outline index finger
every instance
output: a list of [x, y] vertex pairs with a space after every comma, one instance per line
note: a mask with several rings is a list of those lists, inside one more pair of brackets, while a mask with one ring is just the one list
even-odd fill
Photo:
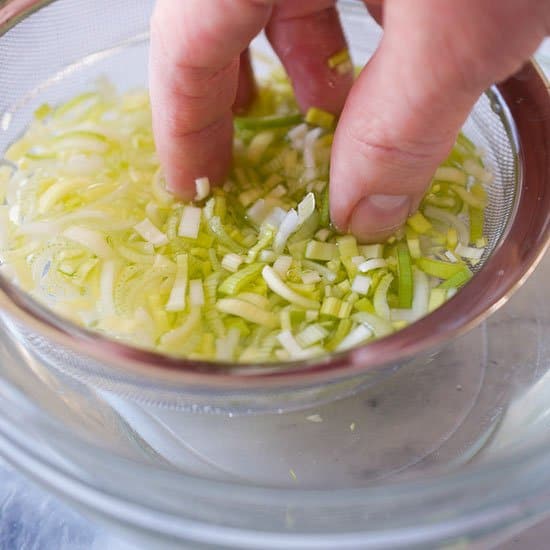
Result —
[[236, 96], [239, 70], [239, 57], [251, 41], [267, 23], [271, 14], [273, 0], [188, 0], [182, 1], [158, 0], [151, 22], [150, 88], [156, 144], [161, 162], [164, 168], [169, 188], [185, 199], [191, 199], [194, 193], [193, 181], [206, 175], [216, 182], [222, 181], [230, 161], [233, 129], [231, 109]]

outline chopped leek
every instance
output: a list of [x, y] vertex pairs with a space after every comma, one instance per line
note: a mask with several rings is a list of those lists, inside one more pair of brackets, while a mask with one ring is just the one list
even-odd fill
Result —
[[324, 110], [313, 107], [311, 107], [306, 114], [305, 120], [310, 125], [319, 127], [331, 130], [335, 126], [336, 117], [332, 114]]
[[435, 288], [430, 291], [429, 303], [428, 308], [430, 312], [434, 311], [446, 302], [447, 293], [445, 289]]
[[359, 271], [363, 273], [368, 273], [368, 272], [387, 267], [387, 261], [382, 258], [374, 258], [361, 263], [358, 267]]
[[221, 265], [224, 269], [233, 273], [237, 272], [240, 266], [244, 261], [243, 257], [237, 254], [231, 253], [225, 255], [222, 260]]
[[135, 231], [141, 235], [143, 239], [152, 244], [156, 247], [164, 245], [168, 243], [168, 239], [166, 235], [162, 232], [146, 217], [142, 222], [134, 226]]
[[486, 250], [483, 248], [478, 248], [467, 246], [461, 245], [461, 243], [457, 245], [455, 252], [460, 256], [467, 259], [474, 260], [480, 260]]
[[455, 263], [444, 261], [427, 258], [422, 258], [418, 260], [417, 265], [422, 271], [436, 278], [445, 280], [449, 279], [464, 269], [464, 265], [462, 264]]
[[367, 295], [370, 289], [372, 281], [371, 277], [361, 275], [357, 275], [354, 279], [351, 288], [352, 291], [358, 294]]
[[399, 308], [411, 308], [413, 300], [413, 278], [411, 258], [408, 246], [406, 243], [399, 243], [397, 248], [398, 262], [398, 288]]
[[469, 209], [470, 235], [470, 242], [475, 243], [479, 241], [483, 238], [484, 222], [484, 210], [471, 207]]
[[333, 243], [327, 243], [313, 240], [308, 243], [306, 247], [305, 257], [310, 260], [329, 261], [337, 257], [338, 253], [337, 245]]
[[258, 278], [264, 267], [264, 265], [260, 263], [252, 264], [241, 269], [237, 272], [223, 281], [218, 290], [221, 294], [233, 295], [237, 294], [249, 286], [254, 280]]
[[[329, 166], [335, 116], [314, 107], [302, 116], [286, 82], [280, 82], [262, 87], [249, 116], [235, 118], [235, 159], [230, 175], [221, 188], [212, 188], [207, 177], [196, 179], [194, 201], [183, 205], [168, 189], [155, 151], [148, 94], [140, 91], [119, 95], [109, 86], [79, 96], [60, 106], [39, 107], [26, 133], [4, 153], [7, 162], [0, 161], [0, 263], [3, 274], [62, 315], [125, 342], [194, 360], [256, 362], [309, 359], [332, 351], [341, 352], [388, 335], [438, 308], [473, 276], [470, 268], [482, 259], [488, 242], [483, 233], [484, 211], [491, 177], [474, 145], [462, 134], [446, 163], [436, 173], [429, 193], [403, 230], [384, 243], [361, 245], [352, 235], [337, 235], [329, 220]], [[328, 58], [328, 68], [341, 74], [352, 69], [347, 49]]]
[[328, 65], [330, 68], [334, 68], [343, 63], [351, 60], [349, 50], [346, 48], [333, 55], [328, 59]]
[[361, 256], [365, 257], [365, 260], [374, 259], [378, 259], [383, 257], [384, 249], [384, 244], [372, 244], [370, 245], [363, 245], [358, 247], [359, 252]]
[[209, 177], [198, 178], [195, 182], [196, 188], [196, 192], [195, 201], [201, 201], [207, 198], [210, 194], [210, 189], [211, 187]]
[[467, 183], [467, 176], [465, 172], [460, 169], [452, 167], [440, 167], [435, 173], [434, 180], [438, 181], [455, 183], [461, 185], [465, 186]]
[[445, 281], [440, 284], [438, 288], [446, 290], [455, 289], [460, 287], [470, 280], [472, 276], [472, 272], [465, 266], [460, 270], [455, 273]]
[[432, 228], [432, 224], [424, 217], [420, 211], [418, 211], [408, 219], [407, 224], [416, 232], [420, 234], [424, 234], [428, 232]]
[[216, 308], [221, 312], [242, 318], [249, 322], [270, 328], [275, 328], [278, 323], [278, 319], [276, 315], [270, 312], [267, 312], [251, 303], [236, 299], [220, 299], [216, 304]]
[[166, 307], [166, 311], [184, 311], [186, 307], [186, 297], [188, 282], [188, 258], [187, 254], [177, 255], [176, 261], [177, 263], [177, 269], [175, 281], [170, 294]]
[[394, 278], [394, 276], [390, 273], [384, 276], [378, 285], [374, 295], [374, 307], [377, 315], [381, 318], [385, 320], [390, 320], [390, 309], [388, 304], [387, 295], [390, 286]]
[[273, 292], [289, 302], [297, 306], [312, 310], [320, 308], [318, 302], [305, 297], [294, 291], [284, 283], [276, 271], [272, 267], [265, 265], [262, 271], [262, 275], [268, 286]]
[[337, 349], [339, 351], [344, 350], [355, 347], [363, 343], [372, 337], [373, 332], [368, 326], [364, 325], [359, 325], [338, 344]]
[[340, 74], [345, 74], [353, 71], [353, 66], [349, 51], [347, 48], [338, 52], [330, 57], [327, 62], [329, 68], [333, 69]]
[[200, 226], [202, 211], [200, 208], [188, 205], [184, 207], [178, 231], [178, 236], [194, 239], [198, 237]]

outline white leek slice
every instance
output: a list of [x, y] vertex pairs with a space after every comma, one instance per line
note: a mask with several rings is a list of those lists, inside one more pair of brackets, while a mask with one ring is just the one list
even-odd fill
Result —
[[301, 275], [302, 282], [305, 284], [316, 284], [321, 281], [321, 276], [318, 272], [314, 271], [304, 271]]
[[351, 288], [352, 292], [363, 295], [367, 295], [369, 291], [372, 282], [371, 278], [367, 276], [357, 275], [354, 279]]
[[357, 346], [364, 343], [368, 340], [373, 337], [373, 331], [366, 325], [362, 324], [354, 328], [340, 343], [337, 347], [335, 351], [341, 351], [349, 349]]
[[302, 348], [306, 348], [311, 346], [320, 342], [324, 339], [329, 335], [328, 331], [322, 326], [318, 324], [314, 324], [308, 326], [302, 331], [297, 335], [296, 339], [299, 344]]
[[291, 142], [293, 148], [299, 150], [303, 150], [305, 143], [305, 139], [309, 128], [306, 123], [302, 123], [294, 128], [288, 132], [287, 136]]
[[359, 323], [364, 324], [369, 327], [373, 331], [377, 338], [381, 338], [390, 334], [394, 332], [394, 328], [390, 322], [376, 315], [371, 314], [366, 312], [361, 312], [353, 315], [352, 318], [355, 321]]
[[313, 261], [307, 260], [302, 260], [302, 265], [306, 268], [318, 272], [327, 282], [331, 283], [335, 281], [337, 277], [337, 273], [325, 266]]
[[269, 213], [265, 219], [264, 223], [274, 228], [274, 229], [278, 229], [287, 215], [287, 213], [282, 208], [278, 207], [274, 207]]
[[177, 269], [175, 281], [165, 308], [168, 311], [183, 311], [186, 307], [186, 297], [188, 282], [188, 258], [187, 254], [177, 255], [176, 263], [177, 261]]
[[308, 193], [304, 199], [298, 204], [298, 209], [299, 225], [303, 224], [312, 215], [315, 210], [315, 195], [312, 193]]
[[276, 336], [279, 342], [291, 358], [298, 358], [302, 356], [303, 350], [295, 339], [290, 331], [286, 330], [287, 331], [282, 331]]
[[72, 226], [63, 231], [63, 236], [84, 246], [94, 253], [97, 256], [104, 259], [112, 258], [113, 254], [113, 250], [107, 243], [105, 236], [99, 232], [82, 227], [76, 226]]
[[262, 250], [259, 255], [259, 258], [261, 262], [269, 264], [275, 262], [277, 257], [275, 253], [273, 251], [269, 250]]
[[188, 205], [184, 207], [178, 231], [178, 236], [192, 239], [197, 239], [200, 229], [202, 209], [198, 207]]
[[247, 211], [248, 216], [257, 226], [261, 225], [264, 221], [267, 214], [267, 210], [268, 206], [264, 199], [258, 199]]
[[430, 288], [428, 276], [424, 272], [417, 268], [413, 268], [414, 292], [413, 296], [412, 309], [415, 321], [421, 318], [427, 314], [429, 309]]
[[373, 258], [375, 259], [370, 259], [359, 265], [358, 270], [363, 273], [367, 273], [374, 270], [387, 267], [387, 260], [380, 258]]
[[303, 308], [312, 310], [320, 308], [320, 304], [314, 300], [304, 297], [288, 287], [281, 279], [277, 272], [271, 266], [265, 266], [262, 271], [262, 275], [265, 281], [271, 290], [289, 302], [295, 305]]
[[209, 196], [211, 187], [210, 180], [206, 176], [202, 178], [198, 178], [195, 182], [196, 190], [195, 201], [201, 201], [205, 199]]
[[446, 250], [444, 256], [452, 263], [458, 263], [458, 261], [459, 261], [455, 255], [452, 251]]
[[167, 349], [176, 350], [181, 347], [186, 340], [190, 337], [200, 324], [201, 318], [201, 312], [199, 308], [192, 308], [185, 321], [181, 326], [168, 332], [161, 337], [160, 342], [161, 347]]
[[82, 152], [92, 152], [102, 154], [106, 153], [109, 147], [108, 139], [103, 135], [96, 132], [88, 131], [72, 131], [56, 136], [53, 142], [54, 149], [60, 151], [68, 149], [73, 149]]
[[469, 242], [469, 230], [465, 223], [457, 216], [445, 210], [431, 206], [427, 206], [424, 210], [424, 214], [429, 218], [442, 222], [448, 226], [454, 227], [457, 231], [460, 243], [466, 246]]
[[376, 289], [373, 302], [375, 310], [378, 316], [385, 320], [390, 320], [390, 309], [387, 300], [387, 294], [394, 277], [390, 272], [389, 274], [385, 275], [379, 283]]
[[78, 153], [71, 156], [66, 162], [63, 168], [65, 173], [75, 176], [91, 176], [101, 171], [105, 166], [105, 162], [100, 154], [84, 154]]
[[161, 231], [146, 217], [144, 220], [134, 226], [134, 230], [146, 241], [152, 244], [156, 247], [159, 247], [168, 244], [168, 238], [166, 234]]
[[274, 251], [276, 254], [281, 253], [285, 246], [288, 239], [297, 229], [299, 225], [299, 214], [292, 208], [285, 216], [280, 225], [274, 240]]
[[70, 180], [57, 182], [47, 189], [40, 197], [38, 205], [38, 210], [39, 214], [45, 214], [49, 212], [57, 202], [70, 192], [84, 185], [87, 182], [72, 179]]
[[194, 279], [189, 282], [189, 300], [191, 307], [199, 307], [205, 304], [204, 290], [202, 280], [198, 279]]
[[222, 268], [232, 273], [236, 273], [244, 261], [244, 258], [240, 255], [233, 253], [228, 253], [223, 257], [221, 264]]
[[305, 140], [303, 157], [305, 170], [304, 177], [304, 181], [312, 181], [317, 175], [315, 153], [315, 144], [323, 132], [323, 128], [315, 128], [307, 133]]
[[225, 299], [220, 299], [216, 304], [216, 309], [221, 312], [240, 317], [252, 323], [271, 328], [277, 327], [279, 321], [278, 316], [268, 311], [261, 309], [252, 303], [234, 298], [227, 298]]
[[286, 278], [287, 274], [290, 269], [292, 265], [293, 260], [292, 256], [284, 255], [276, 259], [273, 265], [273, 269], [283, 278]]
[[235, 357], [237, 347], [239, 342], [240, 336], [238, 329], [230, 329], [228, 333], [225, 338], [218, 338], [216, 341], [216, 359], [219, 361], [227, 361], [225, 362], [233, 361]]
[[456, 254], [457, 254], [463, 258], [474, 260], [480, 260], [485, 252], [485, 248], [476, 248], [468, 246], [465, 246], [460, 242], [455, 249]]
[[238, 299], [243, 300], [257, 306], [261, 309], [266, 310], [266, 311], [270, 309], [270, 304], [269, 300], [265, 297], [261, 295], [250, 292], [242, 292], [235, 297]]

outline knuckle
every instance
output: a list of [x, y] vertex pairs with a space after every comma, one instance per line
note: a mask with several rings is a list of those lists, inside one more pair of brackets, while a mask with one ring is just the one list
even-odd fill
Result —
[[164, 127], [169, 137], [178, 141], [190, 139], [202, 139], [215, 138], [221, 131], [226, 129], [227, 121], [225, 117], [218, 118], [212, 121], [196, 120], [190, 119], [183, 117], [177, 112], [172, 112], [166, 116], [164, 123]]
[[393, 165], [412, 164], [410, 163], [420, 164], [433, 162], [435, 148], [433, 143], [413, 142], [405, 142], [399, 139], [392, 139], [387, 136], [381, 137], [372, 132], [362, 130], [356, 126], [352, 126], [348, 131], [348, 137], [351, 143], [352, 148], [364, 157], [386, 164]]

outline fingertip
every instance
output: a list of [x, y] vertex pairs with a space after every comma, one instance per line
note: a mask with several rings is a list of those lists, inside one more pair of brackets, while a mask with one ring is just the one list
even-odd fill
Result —
[[178, 163], [170, 162], [163, 163], [165, 180], [166, 182], [166, 189], [179, 199], [186, 202], [193, 199], [195, 187], [194, 181], [192, 181], [190, 175], [186, 174], [186, 170]]
[[412, 203], [411, 197], [404, 195], [389, 195], [375, 194], [361, 199], [354, 208], [351, 214], [348, 229], [362, 243], [380, 242], [385, 240], [398, 230], [406, 221], [411, 209]]
[[165, 172], [167, 188], [179, 198], [183, 200], [192, 200], [195, 195], [195, 183], [197, 179], [207, 177], [213, 186], [223, 184], [230, 169], [232, 159], [233, 117], [229, 114], [214, 124], [200, 131], [185, 135], [161, 135], [157, 143], [160, 160]]

